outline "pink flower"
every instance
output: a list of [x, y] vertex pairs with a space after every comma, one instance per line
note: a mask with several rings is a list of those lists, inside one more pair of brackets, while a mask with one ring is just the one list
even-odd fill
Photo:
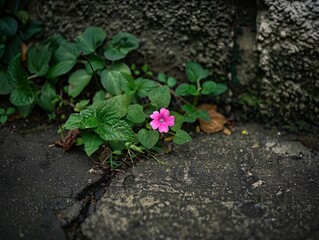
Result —
[[169, 127], [174, 126], [175, 122], [174, 121], [174, 116], [169, 116], [170, 112], [166, 109], [161, 107], [160, 112], [156, 111], [152, 112], [154, 113], [150, 115], [150, 118], [154, 120], [150, 122], [150, 124], [153, 130], [159, 129], [158, 130], [159, 132], [163, 132], [166, 133], [169, 131]]

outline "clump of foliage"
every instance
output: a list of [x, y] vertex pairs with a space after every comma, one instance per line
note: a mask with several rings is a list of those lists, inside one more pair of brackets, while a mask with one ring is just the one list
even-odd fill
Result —
[[[57, 106], [61, 106], [66, 102], [71, 105], [76, 113], [71, 114], [63, 127], [68, 130], [73, 131], [72, 143], [77, 134], [77, 144], [83, 144], [87, 156], [91, 155], [103, 146], [109, 152], [104, 160], [114, 167], [118, 165], [117, 160], [123, 157], [132, 159], [141, 153], [149, 154], [153, 151], [159, 151], [162, 146], [162, 140], [170, 140], [177, 144], [182, 144], [191, 140], [190, 136], [183, 128], [183, 123], [192, 123], [199, 119], [210, 120], [207, 110], [197, 108], [198, 100], [201, 95], [209, 95], [216, 96], [227, 90], [226, 86], [208, 79], [209, 71], [196, 62], [190, 62], [186, 64], [186, 74], [189, 82], [178, 85], [176, 79], [161, 72], [155, 77], [146, 64], [139, 69], [134, 63], [130, 67], [122, 61], [128, 54], [139, 47], [139, 41], [133, 34], [121, 32], [107, 39], [107, 34], [101, 27], [89, 27], [72, 41], [67, 41], [62, 35], [54, 35], [29, 47], [24, 62], [18, 53], [10, 62], [7, 69], [3, 69], [0, 73], [4, 80], [0, 83], [7, 89], [0, 94], [8, 94], [11, 103], [17, 108], [21, 116], [25, 117], [29, 115], [36, 104], [53, 116]], [[185, 102], [180, 108], [171, 110], [171, 95]], [[62, 83], [63, 91], [57, 92]], [[84, 94], [88, 91], [95, 93], [91, 95]], [[187, 102], [193, 98], [193, 104]], [[67, 94], [67, 100], [62, 98]]]

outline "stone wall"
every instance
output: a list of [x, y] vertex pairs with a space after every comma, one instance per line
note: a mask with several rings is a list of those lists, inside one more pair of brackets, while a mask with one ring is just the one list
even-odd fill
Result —
[[264, 0], [264, 2], [260, 2], [257, 23], [257, 47], [259, 54], [259, 65], [264, 74], [262, 81], [261, 97], [263, 100], [260, 107], [260, 112], [265, 119], [275, 119], [283, 121], [285, 123], [296, 123], [301, 125], [305, 122], [315, 123], [319, 124], [319, 1], [313, 0], [300, 1], [284, 0]]
[[132, 56], [137, 63], [146, 63], [151, 66], [153, 71], [183, 71], [183, 63], [190, 60], [196, 60], [212, 70], [215, 75], [223, 75], [228, 77], [230, 87], [237, 97], [246, 92], [254, 94], [257, 98], [259, 104], [258, 113], [260, 118], [267, 121], [285, 124], [319, 123], [319, 0], [298, 1], [288, 0], [259, 0], [255, 1], [235, 0], [188, 0], [166, 0], [156, 1], [126, 0], [122, 1], [112, 0], [76, 0], [72, 1], [52, 0], [32, 0], [31, 8], [35, 15], [47, 25], [47, 34], [59, 32], [71, 39], [89, 25], [102, 26], [108, 33], [109, 37], [120, 31], [127, 31], [134, 34], [140, 39], [141, 45], [140, 49]]

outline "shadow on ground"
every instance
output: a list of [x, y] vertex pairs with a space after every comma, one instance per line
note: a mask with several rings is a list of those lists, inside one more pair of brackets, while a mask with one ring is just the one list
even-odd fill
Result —
[[[78, 217], [83, 209], [83, 200], [75, 197], [93, 181], [98, 181], [98, 176], [91, 175], [87, 172], [92, 166], [90, 160], [76, 150], [63, 154], [60, 149], [47, 147], [56, 139], [55, 129], [28, 134], [13, 133], [6, 129], [0, 130], [1, 178], [1, 224], [0, 231], [2, 239], [62, 239], [66, 238], [85, 239], [246, 239], [319, 239], [319, 170], [318, 139], [282, 133], [275, 129], [264, 129], [262, 125], [250, 124], [237, 126], [233, 134], [229, 136], [221, 134], [208, 135], [204, 134], [198, 135], [187, 145], [173, 147], [172, 153], [158, 157], [167, 164], [161, 166], [153, 159], [142, 161], [126, 173], [118, 176], [110, 185], [101, 199], [90, 205], [90, 212], [80, 221]], [[64, 233], [60, 223], [67, 225], [77, 218], [76, 229], [64, 228]], [[314, 142], [312, 150], [301, 143]], [[248, 135], [243, 135], [241, 130], [247, 130]]]

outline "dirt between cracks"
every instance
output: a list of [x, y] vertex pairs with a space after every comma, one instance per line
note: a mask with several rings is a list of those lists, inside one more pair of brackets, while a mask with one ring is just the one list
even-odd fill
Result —
[[[61, 149], [49, 146], [58, 139], [55, 127], [44, 130], [21, 133], [11, 126], [0, 129], [0, 191], [0, 239], [177, 239], [319, 239], [319, 169], [318, 136], [313, 135], [305, 136], [280, 133], [278, 129], [266, 129], [260, 124], [237, 124], [234, 133], [228, 137], [220, 133], [211, 135], [201, 134], [195, 135], [192, 142], [181, 146], [173, 146], [172, 153], [158, 156], [166, 165], [160, 165], [153, 159], [144, 160], [111, 181], [108, 175], [101, 176], [89, 174], [89, 170], [93, 166], [92, 161], [76, 148], [64, 154]], [[247, 135], [242, 134], [242, 130], [247, 130]]]

